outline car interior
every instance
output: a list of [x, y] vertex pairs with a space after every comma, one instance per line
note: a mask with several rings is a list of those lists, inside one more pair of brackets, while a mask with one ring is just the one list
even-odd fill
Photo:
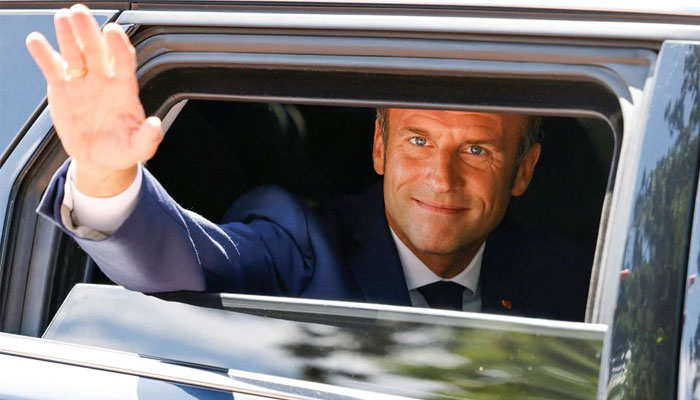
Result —
[[[236, 102], [189, 99], [171, 125], [157, 154], [146, 166], [181, 205], [214, 221], [219, 221], [230, 204], [239, 196], [257, 186], [272, 184], [280, 185], [313, 205], [332, 197], [360, 193], [380, 179], [372, 168], [371, 151], [376, 113], [375, 108]], [[524, 195], [512, 200], [508, 217], [520, 223], [561, 235], [590, 252], [594, 251], [603, 201], [606, 191], [614, 150], [614, 137], [605, 120], [587, 118], [547, 117], [543, 122], [544, 137], [543, 150], [532, 184]], [[217, 193], [210, 194], [211, 188], [217, 188]]]
[[[280, 185], [312, 206], [332, 197], [360, 193], [381, 179], [372, 168], [371, 151], [376, 113], [375, 108], [202, 100], [186, 100], [166, 117], [166, 126], [171, 123], [157, 154], [147, 163], [147, 167], [179, 204], [214, 221], [220, 221], [226, 210], [237, 197], [260, 185]], [[592, 118], [544, 117], [542, 127], [544, 131], [543, 150], [532, 183], [524, 195], [513, 199], [506, 217], [509, 221], [565, 238], [593, 258], [615, 147], [614, 134], [605, 120]], [[109, 282], [98, 269], [93, 267], [90, 282]]]
[[[372, 168], [371, 152], [376, 108], [312, 104], [231, 101], [227, 98], [191, 98], [172, 103], [164, 115], [164, 126], [169, 127], [157, 154], [146, 164], [149, 170], [181, 205], [213, 221], [220, 221], [228, 207], [240, 195], [257, 186], [273, 184], [282, 186], [312, 206], [332, 197], [362, 192], [380, 179]], [[543, 116], [544, 137], [542, 154], [530, 186], [524, 195], [512, 199], [506, 218], [511, 222], [559, 236], [577, 246], [593, 260], [605, 211], [606, 199], [612, 189], [618, 138], [609, 120], [592, 117]], [[42, 287], [41, 298], [26, 292], [25, 307], [5, 315], [5, 329], [35, 336], [42, 334], [72, 288], [77, 283], [112, 283], [73, 240], [36, 215], [36, 204], [53, 173], [66, 157], [55, 136], [39, 154], [18, 192], [18, 219], [32, 222], [13, 226], [13, 235], [27, 235], [24, 240], [35, 240], [34, 249], [30, 254], [20, 246], [11, 258], [16, 265], [11, 283], [24, 291], [26, 277]], [[37, 308], [32, 317], [23, 317], [29, 306]], [[43, 235], [31, 239], [35, 230]]]

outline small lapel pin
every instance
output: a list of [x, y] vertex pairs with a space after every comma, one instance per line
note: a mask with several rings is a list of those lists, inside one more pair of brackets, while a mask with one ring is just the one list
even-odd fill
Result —
[[511, 309], [512, 305], [512, 302], [510, 300], [504, 299], [501, 302], [502, 306], [508, 309]]

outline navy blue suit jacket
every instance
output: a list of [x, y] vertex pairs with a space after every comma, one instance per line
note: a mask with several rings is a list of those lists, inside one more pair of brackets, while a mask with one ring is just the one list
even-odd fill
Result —
[[[238, 199], [228, 212], [223, 224], [215, 224], [179, 206], [146, 170], [135, 209], [115, 233], [101, 240], [91, 240], [77, 237], [62, 226], [60, 213], [67, 167], [66, 163], [54, 176], [39, 207], [39, 213], [51, 219], [75, 239], [96, 262], [109, 278], [127, 288], [144, 292], [159, 292], [181, 290], [215, 291], [368, 302], [411, 306], [404, 274], [385, 216], [381, 184], [361, 195], [338, 198], [313, 210], [279, 187], [265, 187], [256, 189]], [[485, 250], [480, 281], [483, 311], [496, 313], [568, 320], [583, 320], [591, 263], [575, 248], [556, 238], [523, 231], [505, 223], [489, 236]]]

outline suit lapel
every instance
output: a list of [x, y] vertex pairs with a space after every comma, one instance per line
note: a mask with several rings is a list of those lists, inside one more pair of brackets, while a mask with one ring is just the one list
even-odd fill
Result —
[[366, 301], [375, 303], [410, 306], [411, 304], [405, 278], [398, 254], [389, 229], [384, 210], [382, 186], [381, 182], [372, 187], [368, 192], [351, 200], [347, 212], [347, 222], [355, 242], [348, 245], [348, 263], [356, 278], [358, 284]]

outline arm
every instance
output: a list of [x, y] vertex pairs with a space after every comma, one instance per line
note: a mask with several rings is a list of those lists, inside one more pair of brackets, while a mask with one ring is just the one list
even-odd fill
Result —
[[308, 228], [317, 225], [310, 211], [281, 189], [270, 188], [260, 189], [242, 197], [238, 202], [243, 213], [237, 217], [243, 221], [217, 225], [190, 211], [181, 208], [167, 193], [147, 170], [143, 168], [143, 181], [132, 211], [115, 231], [109, 235], [84, 226], [74, 226], [70, 213], [63, 202], [68, 162], [54, 176], [40, 204], [38, 212], [53, 221], [80, 244], [93, 258], [110, 279], [130, 289], [146, 292], [156, 292], [180, 290], [201, 290], [280, 295], [300, 295], [312, 276], [314, 261]]
[[114, 196], [102, 198], [85, 195], [76, 188], [75, 181], [75, 172], [76, 162], [71, 160], [67, 171], [62, 204], [62, 208], [69, 210], [70, 214], [62, 217], [67, 220], [67, 226], [69, 230], [91, 229], [109, 235], [113, 234], [126, 219], [135, 207], [143, 180], [143, 167], [139, 166], [135, 179], [125, 191]]
[[[63, 166], [51, 182], [38, 211], [51, 219], [78, 241], [112, 280], [132, 289], [151, 292], [177, 290], [229, 290], [247, 293], [284, 294], [294, 295], [300, 293], [310, 276], [311, 259], [305, 255], [309, 244], [298, 244], [299, 238], [306, 238], [309, 234], [292, 232], [307, 223], [293, 221], [285, 228], [273, 218], [253, 218], [245, 224], [239, 223], [218, 226], [178, 206], [147, 171], [134, 207], [124, 222], [110, 235], [86, 227], [74, 226], [70, 213], [63, 207], [67, 165]], [[46, 77], [48, 98], [53, 122], [64, 149], [76, 161], [75, 188], [89, 197], [107, 198], [117, 195], [130, 186], [138, 171], [138, 163], [152, 157], [162, 139], [160, 120], [146, 117], [138, 95], [135, 50], [118, 24], [107, 24], [102, 33], [85, 6], [77, 5], [56, 14], [55, 25], [61, 53], [56, 52], [41, 34], [33, 33], [27, 37], [27, 47]], [[293, 203], [282, 196], [271, 196], [284, 204], [272, 204], [272, 209], [284, 210], [304, 219], [304, 213], [284, 207]]]

